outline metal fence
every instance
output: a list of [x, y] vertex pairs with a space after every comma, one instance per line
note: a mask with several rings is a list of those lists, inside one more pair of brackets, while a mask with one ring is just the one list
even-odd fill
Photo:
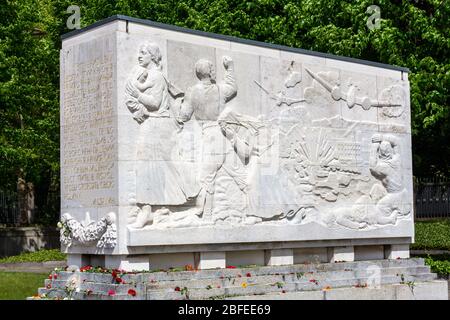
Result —
[[[54, 224], [59, 219], [60, 203], [60, 199], [59, 192], [49, 192], [46, 196], [44, 203], [41, 201], [39, 206], [34, 207], [29, 214], [30, 215], [29, 224], [41, 224], [45, 225]], [[13, 226], [21, 224], [21, 212], [19, 202], [19, 196], [17, 191], [10, 191], [0, 190], [0, 224]]]
[[19, 207], [18, 196], [17, 192], [5, 191], [0, 190], [0, 224], [14, 225], [19, 223], [20, 215]]
[[450, 218], [450, 179], [446, 178], [415, 178], [414, 182], [415, 210], [415, 219]]

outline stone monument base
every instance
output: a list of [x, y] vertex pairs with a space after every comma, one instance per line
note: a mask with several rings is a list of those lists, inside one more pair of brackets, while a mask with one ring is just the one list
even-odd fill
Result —
[[191, 270], [192, 266], [186, 266], [183, 271], [176, 269], [153, 272], [138, 272], [132, 273], [119, 270], [103, 270], [86, 267], [79, 271], [56, 271], [45, 283], [45, 288], [39, 288], [39, 295], [29, 299], [46, 299], [107, 300], [133, 300], [228, 299], [303, 299], [326, 300], [377, 299], [398, 300], [413, 299], [417, 300], [428, 299], [448, 299], [448, 281], [439, 280], [421, 258], [380, 260], [328, 263], [298, 264], [279, 266], [257, 266], [239, 267], [229, 266], [223, 269], [201, 270]]
[[128, 255], [112, 255], [67, 253], [67, 265], [71, 267], [98, 266], [109, 269], [118, 269], [128, 271], [146, 271], [175, 268], [182, 268], [187, 265], [199, 270], [222, 268], [230, 265], [239, 266], [247, 265], [276, 266], [309, 263], [345, 262], [387, 259], [406, 259], [410, 257], [409, 250], [409, 243], [405, 243], [405, 239], [397, 238], [397, 244], [392, 244], [393, 239], [365, 239], [312, 242], [296, 242], [253, 244], [205, 245], [197, 245], [147, 248], [143, 251]]

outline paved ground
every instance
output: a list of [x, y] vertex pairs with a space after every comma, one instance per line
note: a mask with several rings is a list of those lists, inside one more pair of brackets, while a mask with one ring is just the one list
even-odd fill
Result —
[[58, 268], [64, 267], [67, 265], [66, 261], [51, 261], [38, 263], [33, 262], [25, 263], [0, 263], [0, 271], [17, 272], [41, 273], [49, 273], [57, 267]]

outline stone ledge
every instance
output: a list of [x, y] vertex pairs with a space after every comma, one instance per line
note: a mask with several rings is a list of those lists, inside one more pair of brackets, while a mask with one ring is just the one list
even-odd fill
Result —
[[[146, 228], [141, 229], [129, 230], [127, 246], [131, 247], [187, 245], [226, 244], [234, 244], [266, 242], [267, 240], [266, 234], [271, 234], [271, 238], [280, 240], [278, 242], [315, 241], [333, 240], [340, 241], [350, 241], [356, 238], [353, 230], [331, 230], [317, 223], [309, 223], [300, 225], [285, 225], [281, 228], [277, 225], [272, 225], [268, 224], [264, 225], [238, 226], [231, 228], [208, 227], [196, 228], [181, 228], [172, 230], [168, 233], [166, 229]], [[386, 238], [407, 238], [412, 236], [410, 228], [410, 221], [403, 220], [394, 226], [387, 226], [381, 230], [373, 230], [359, 231], [358, 235], [358, 239]], [[193, 231], [198, 234], [195, 240], [191, 240]]]

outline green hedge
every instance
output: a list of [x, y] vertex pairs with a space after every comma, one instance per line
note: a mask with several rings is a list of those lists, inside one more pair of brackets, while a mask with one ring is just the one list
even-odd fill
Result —
[[435, 221], [419, 221], [415, 223], [415, 243], [411, 247], [411, 249], [422, 250], [432, 250], [430, 249], [439, 250], [450, 250], [450, 219], [445, 220]]
[[431, 271], [438, 274], [439, 276], [446, 277], [448, 278], [450, 274], [450, 254], [445, 254], [447, 255], [443, 255], [429, 256], [425, 258], [425, 263], [431, 267]]
[[16, 256], [12, 256], [0, 259], [0, 263], [8, 263], [31, 262], [36, 262], [57, 261], [61, 261], [66, 260], [66, 254], [62, 253], [57, 249], [50, 250], [42, 250], [34, 252], [26, 253], [21, 254]]

